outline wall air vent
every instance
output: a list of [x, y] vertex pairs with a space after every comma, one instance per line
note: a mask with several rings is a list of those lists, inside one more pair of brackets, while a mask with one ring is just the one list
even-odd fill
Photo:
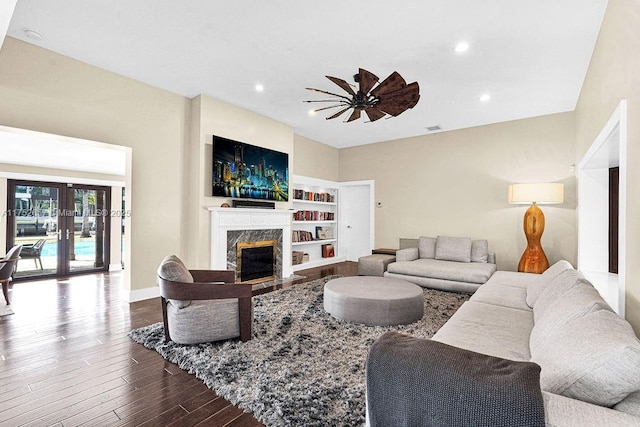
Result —
[[441, 130], [441, 127], [438, 125], [433, 125], [435, 126], [430, 126], [426, 127], [427, 130], [431, 132], [437, 131]]

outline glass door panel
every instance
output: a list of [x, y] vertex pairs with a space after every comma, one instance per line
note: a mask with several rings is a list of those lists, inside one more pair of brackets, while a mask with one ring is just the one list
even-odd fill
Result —
[[21, 278], [43, 276], [59, 276], [86, 271], [107, 270], [109, 263], [110, 188], [106, 187], [8, 180], [8, 206], [15, 207], [7, 216], [7, 250], [16, 243], [24, 246], [13, 278]]
[[106, 191], [102, 189], [73, 187], [70, 191], [74, 206], [73, 225], [69, 224], [69, 272], [75, 272], [87, 270], [103, 269], [106, 264], [105, 256], [106, 252], [106, 246], [105, 221], [107, 217], [106, 212], [108, 212]]
[[23, 249], [14, 276], [15, 278], [31, 276], [51, 275], [57, 272], [59, 260], [58, 233], [58, 217], [60, 202], [60, 192], [57, 185], [23, 185], [13, 182], [9, 189], [10, 205], [14, 207], [7, 219], [8, 229], [14, 244], [23, 244]]

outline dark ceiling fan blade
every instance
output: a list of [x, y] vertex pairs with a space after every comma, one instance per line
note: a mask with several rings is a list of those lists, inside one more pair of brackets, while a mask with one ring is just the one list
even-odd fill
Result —
[[400, 89], [406, 86], [406, 82], [399, 73], [394, 72], [380, 83], [376, 88], [371, 91], [371, 95], [378, 97], [383, 95]]
[[353, 96], [357, 95], [349, 83], [342, 79], [330, 76], [326, 76], [327, 78], [339, 86], [347, 92]]
[[364, 94], [368, 94], [368, 93], [378, 81], [378, 77], [372, 73], [361, 68], [360, 67], [358, 77], [359, 87], [359, 91]]
[[350, 98], [346, 96], [337, 94], [323, 90], [318, 89], [314, 88], [308, 88], [308, 87], [304, 89], [306, 89], [312, 91], [314, 91], [329, 95], [338, 97], [346, 100], [350, 102], [352, 98]]
[[349, 122], [359, 119], [361, 116], [361, 111], [363, 111], [359, 108], [355, 108], [351, 115], [350, 116], [346, 121]]
[[330, 116], [326, 118], [328, 120], [336, 118], [341, 115], [346, 111], [351, 108], [350, 106], [346, 108], [345, 108]]
[[414, 82], [400, 89], [380, 97], [380, 101], [377, 107], [382, 111], [393, 116], [397, 116], [408, 109], [412, 108], [416, 105], [420, 98], [419, 91], [419, 87], [417, 82]]
[[330, 106], [319, 108], [312, 111], [317, 112], [329, 109], [340, 107], [345, 107], [349, 108], [351, 107], [346, 104], [343, 103], [339, 104], [338, 104]]
[[386, 114], [378, 109], [377, 107], [369, 107], [364, 110], [370, 121], [375, 121], [385, 116]]

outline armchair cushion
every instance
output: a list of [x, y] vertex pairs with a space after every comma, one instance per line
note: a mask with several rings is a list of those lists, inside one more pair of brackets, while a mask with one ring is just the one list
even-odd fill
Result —
[[195, 344], [232, 338], [240, 335], [240, 328], [238, 298], [232, 299], [208, 300], [193, 300], [187, 309], [181, 309], [171, 303], [167, 305], [168, 324], [170, 336], [173, 341], [182, 344]]
[[[192, 275], [177, 256], [173, 255], [169, 255], [163, 259], [158, 269], [157, 274], [164, 279], [174, 282], [190, 283], [194, 282]], [[168, 302], [178, 309], [181, 309], [187, 307], [191, 304], [191, 300], [178, 300], [170, 299]]]
[[464, 262], [471, 262], [471, 238], [462, 238], [442, 236], [438, 236], [436, 246], [435, 259], [442, 260]]

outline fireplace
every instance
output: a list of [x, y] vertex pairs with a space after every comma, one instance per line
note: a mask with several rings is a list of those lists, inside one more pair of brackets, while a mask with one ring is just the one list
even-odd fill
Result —
[[237, 253], [236, 260], [237, 264], [236, 273], [236, 283], [250, 284], [259, 283], [276, 279], [276, 262], [277, 240], [267, 240], [265, 241], [243, 242], [237, 243]]
[[293, 272], [291, 261], [291, 211], [283, 209], [219, 208], [210, 207], [208, 209], [211, 213], [211, 269], [238, 270], [237, 261], [237, 245], [241, 242], [253, 242], [274, 240], [277, 242], [275, 252], [275, 280], [289, 277]]

